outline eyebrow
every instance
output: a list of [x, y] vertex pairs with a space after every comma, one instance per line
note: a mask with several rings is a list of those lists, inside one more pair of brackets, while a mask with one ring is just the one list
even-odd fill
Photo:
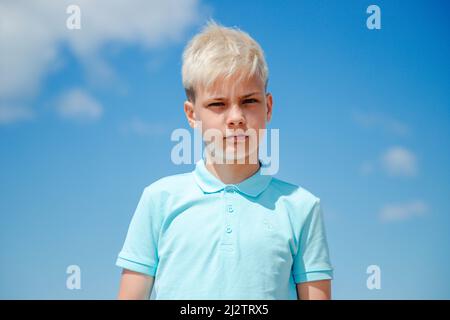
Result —
[[[258, 92], [254, 92], [246, 94], [240, 97], [240, 99], [246, 98], [256, 94], [260, 94], [260, 91], [256, 91]], [[210, 98], [206, 99], [208, 100], [225, 100], [228, 98], [222, 97], [212, 97]]]
[[260, 92], [258, 91], [256, 92], [250, 93], [243, 96], [240, 98], [246, 98], [256, 94], [260, 94]]

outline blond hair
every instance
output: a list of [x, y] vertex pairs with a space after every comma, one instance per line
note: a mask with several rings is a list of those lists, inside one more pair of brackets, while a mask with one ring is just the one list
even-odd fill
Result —
[[183, 53], [182, 80], [187, 96], [190, 101], [195, 101], [195, 92], [194, 88], [199, 85], [207, 87], [211, 85], [220, 77], [228, 78], [239, 73], [242, 76], [250, 77], [256, 74], [259, 76], [267, 88], [268, 76], [268, 68], [265, 60], [263, 51], [258, 43], [245, 32], [236, 27], [232, 28], [221, 26], [213, 21], [209, 21], [200, 33], [194, 36], [189, 42], [185, 48]]

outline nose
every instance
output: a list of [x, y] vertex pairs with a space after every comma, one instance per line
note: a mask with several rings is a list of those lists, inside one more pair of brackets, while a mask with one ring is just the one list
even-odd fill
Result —
[[234, 129], [239, 128], [244, 126], [246, 122], [244, 114], [242, 110], [238, 104], [234, 104], [230, 107], [227, 119], [227, 124], [228, 128], [232, 128]]

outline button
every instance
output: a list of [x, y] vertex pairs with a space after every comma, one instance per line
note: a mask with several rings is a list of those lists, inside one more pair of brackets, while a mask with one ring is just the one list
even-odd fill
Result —
[[228, 207], [228, 211], [229, 213], [233, 213], [234, 211], [233, 207], [230, 205]]
[[235, 187], [230, 185], [227, 185], [225, 188], [225, 192], [232, 193], [236, 192], [235, 191]]
[[232, 232], [232, 228], [228, 226], [226, 229], [227, 234], [228, 233], [231, 233]]

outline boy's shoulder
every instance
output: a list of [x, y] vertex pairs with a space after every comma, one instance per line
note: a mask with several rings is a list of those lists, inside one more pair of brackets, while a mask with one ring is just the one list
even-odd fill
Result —
[[276, 194], [284, 199], [293, 205], [298, 206], [307, 207], [311, 207], [315, 205], [320, 202], [320, 198], [304, 187], [300, 185], [289, 182], [278, 178], [272, 177], [270, 186], [272, 190], [269, 190]]

